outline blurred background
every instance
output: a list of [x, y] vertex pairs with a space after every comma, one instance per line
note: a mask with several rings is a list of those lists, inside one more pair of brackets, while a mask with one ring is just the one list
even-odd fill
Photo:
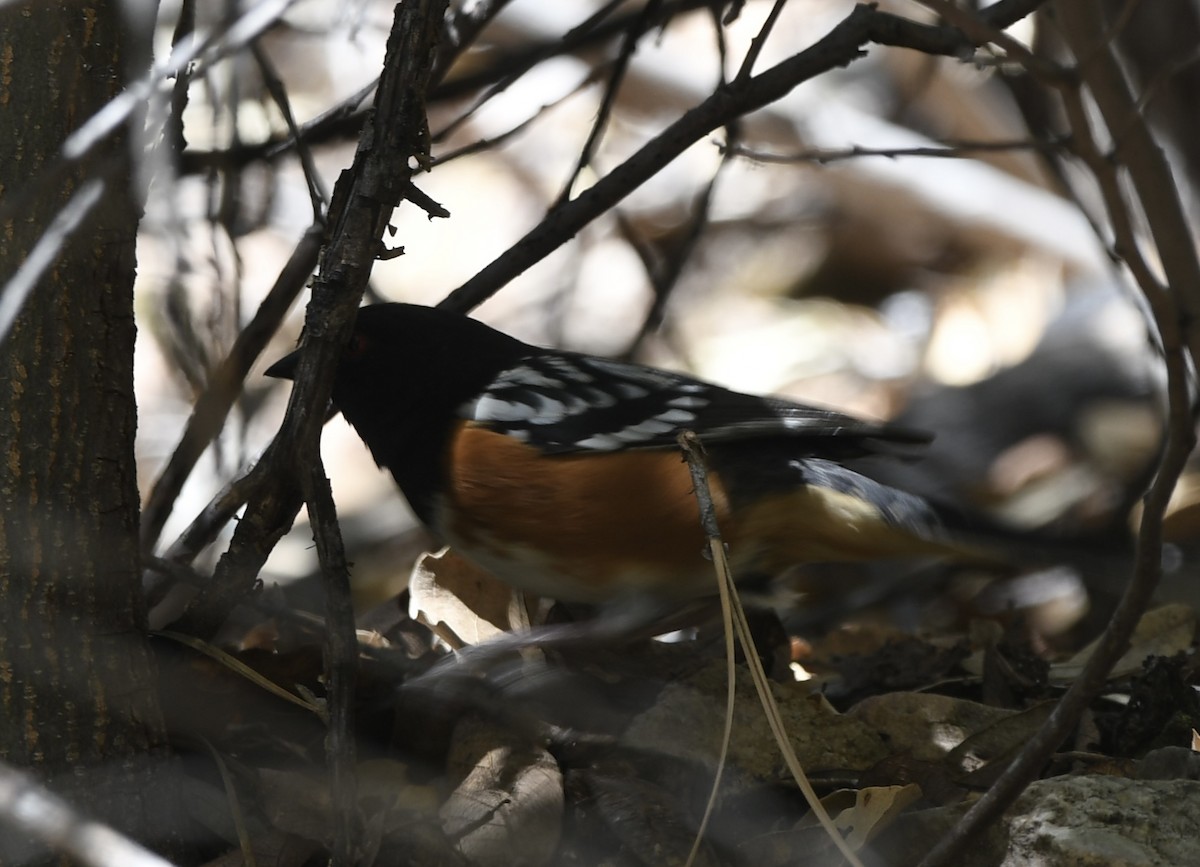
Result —
[[[1050, 92], [1002, 57], [982, 55], [973, 63], [871, 45], [865, 59], [801, 85], [785, 98], [694, 145], [653, 179], [482, 306], [475, 315], [525, 340], [684, 370], [740, 390], [774, 393], [930, 430], [938, 436], [927, 456], [879, 470], [897, 485], [987, 511], [1012, 525], [1081, 544], [1130, 532], [1131, 513], [1158, 452], [1162, 423], [1160, 361], [1135, 290], [1108, 253], [1104, 213], [1093, 185], [1060, 145], [1065, 128]], [[415, 184], [451, 214], [440, 220], [407, 203], [395, 212], [390, 244], [405, 250], [374, 268], [371, 299], [435, 304], [534, 228], [557, 199], [583, 191], [734, 75], [774, 3], [512, 1], [457, 60], [429, 101], [433, 165]], [[315, 170], [311, 185], [323, 196], [350, 161], [392, 20], [391, 3], [302, 0], [251, 50], [234, 54], [189, 80], [180, 158], [157, 168], [139, 241], [137, 386], [140, 411], [139, 478], [147, 493], [175, 447], [194, 401], [276, 279], [314, 217], [302, 156]], [[1051, 639], [1106, 609], [1126, 573], [1123, 565], [1041, 564], [1000, 576], [957, 573], [925, 584], [908, 571], [856, 572], [853, 595], [841, 577], [819, 570], [798, 579], [797, 629], [818, 630], [850, 610], [874, 606], [902, 628], [915, 629], [1021, 610]], [[323, 447], [362, 610], [403, 592], [414, 557], [431, 544], [352, 431], [338, 417], [327, 425]], [[1155, 4], [1134, 5], [1117, 35], [1125, 60], [1154, 95], [1145, 107], [1172, 154], [1190, 206], [1200, 150], [1195, 128], [1197, 4], [1187, 2], [1163, 16]], [[293, 347], [302, 323], [304, 295], [250, 375], [233, 416], [177, 499], [158, 546], [166, 547], [218, 491], [254, 461], [282, 418], [288, 386], [262, 378], [261, 369]], [[761, 70], [817, 41], [852, 10], [849, 0], [807, 0], [785, 4], [754, 69]], [[298, 604], [320, 608], [315, 554], [303, 514], [262, 577]], [[160, 55], [184, 32], [214, 28], [236, 16], [237, 3], [161, 4]], [[1168, 526], [1185, 576], [1195, 483], [1185, 479]], [[1053, 21], [1034, 16], [1010, 34], [1045, 57], [1057, 56]], [[291, 147], [279, 93], [304, 131], [304, 148]], [[881, 6], [920, 20], [935, 19], [918, 5], [887, 0]]]

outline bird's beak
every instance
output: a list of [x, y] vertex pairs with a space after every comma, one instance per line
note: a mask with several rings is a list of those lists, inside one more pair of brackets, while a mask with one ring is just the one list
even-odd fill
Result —
[[297, 369], [300, 355], [299, 349], [278, 360], [266, 370], [264, 375], [270, 377], [284, 379], [293, 380]]

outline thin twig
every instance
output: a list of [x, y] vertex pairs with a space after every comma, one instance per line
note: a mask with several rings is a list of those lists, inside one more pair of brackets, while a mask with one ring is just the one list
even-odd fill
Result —
[[479, 0], [464, 8], [455, 9], [447, 18], [445, 29], [435, 64], [432, 80], [440, 81], [466, 49], [470, 47], [487, 26], [512, 0]]
[[717, 79], [720, 86], [725, 86], [727, 79], [728, 48], [724, 26], [727, 22], [722, 20], [720, 9], [715, 3], [709, 7], [709, 13], [712, 23], [715, 45], [717, 52], [717, 58], [718, 74]]
[[[362, 104], [372, 96], [380, 81], [378, 76], [356, 92], [300, 126], [298, 134], [270, 137], [265, 141], [248, 146], [211, 151], [187, 150], [181, 158], [180, 174], [194, 174], [215, 167], [241, 166], [260, 161], [272, 162], [285, 156], [301, 144], [310, 147], [336, 139], [350, 139], [359, 135], [369, 112]], [[507, 6], [510, 0], [475, 3], [468, 11], [459, 11], [447, 21], [446, 40], [439, 53], [433, 80], [440, 81], [462, 53], [470, 47], [489, 22]]]
[[273, 24], [295, 0], [264, 0], [250, 6], [245, 13], [228, 28], [214, 32], [175, 48], [164, 63], [156, 65], [139, 79], [133, 82], [95, 114], [86, 120], [64, 141], [58, 157], [39, 172], [38, 178], [16, 191], [6, 191], [0, 207], [0, 224], [27, 210], [30, 199], [65, 176], [101, 143], [123, 126], [134, 113], [141, 111], [155, 88], [194, 64], [193, 74], [233, 53]]
[[243, 678], [278, 698], [302, 708], [322, 718], [327, 714], [324, 708], [303, 697], [299, 696], [280, 686], [232, 655], [209, 643], [188, 635], [169, 630], [159, 630], [151, 634], [172, 640], [208, 657]]
[[[177, 160], [186, 147], [183, 115], [189, 100], [189, 89], [192, 79], [192, 72], [190, 66], [184, 66], [176, 75], [171, 91], [170, 110], [164, 124], [163, 138], [173, 158]], [[193, 35], [195, 27], [196, 0], [183, 0], [180, 5], [179, 14], [172, 36], [171, 46], [178, 46]]]
[[202, 736], [198, 736], [200, 741], [207, 750], [218, 770], [242, 855], [244, 867], [257, 867], [253, 843], [247, 825], [245, 812], [242, 808], [233, 776], [229, 769], [228, 764], [212, 743]]
[[[440, 305], [459, 312], [473, 308], [524, 271], [553, 252], [709, 133], [784, 96], [802, 82], [849, 62], [860, 54], [862, 46], [871, 42], [908, 47], [930, 53], [955, 56], [975, 44], [957, 28], [922, 24], [860, 4], [819, 42], [759, 74], [716, 91], [661, 132], [620, 165], [570, 201], [550, 210], [542, 222], [494, 261], [453, 292]], [[1044, 0], [1000, 0], [980, 13], [981, 19], [994, 27], [1006, 27], [1041, 5]]]
[[[1163, 68], [1152, 80], [1145, 85], [1144, 90], [1138, 99], [1136, 108], [1139, 116], [1144, 115], [1157, 97], [1165, 91], [1168, 83], [1186, 70], [1200, 61], [1200, 48], [1197, 48], [1186, 56], [1176, 59]], [[1123, 135], [1117, 135], [1117, 140], [1122, 139]]]
[[378, 77], [340, 102], [299, 126], [299, 138], [289, 134], [268, 137], [264, 142], [215, 150], [202, 150], [188, 149], [181, 155], [179, 171], [182, 176], [205, 172], [215, 168], [240, 167], [260, 161], [270, 163], [283, 158], [301, 143], [311, 148], [316, 145], [343, 137], [349, 137], [361, 131], [367, 113], [362, 104], [372, 96], [378, 84]]
[[712, 201], [719, 178], [731, 161], [728, 150], [698, 197], [683, 238], [663, 261], [656, 263], [651, 261], [651, 251], [643, 244], [637, 243], [631, 227], [622, 219], [619, 224], [641, 259], [650, 279], [654, 294], [654, 299], [637, 333], [621, 357], [630, 358], [645, 338], [662, 324], [667, 304], [674, 289], [678, 284], [687, 263], [692, 261], [691, 256], [709, 223]]
[[215, 541], [220, 532], [255, 492], [269, 484], [266, 468], [260, 463], [246, 474], [232, 481], [219, 491], [197, 515], [183, 532], [162, 554], [162, 558], [176, 563], [189, 564], [198, 554]]
[[904, 157], [943, 158], [962, 158], [975, 153], [1002, 152], [1028, 150], [1050, 152], [1063, 149], [1063, 142], [1022, 139], [1006, 141], [947, 141], [938, 146], [922, 146], [891, 148], [872, 148], [857, 146], [842, 148], [810, 148], [786, 154], [760, 151], [746, 146], [723, 146], [722, 151], [763, 164], [817, 163], [821, 165], [867, 157], [884, 157], [894, 159]]
[[357, 832], [354, 721], [354, 693], [356, 680], [357, 642], [348, 567], [331, 491], [318, 450], [313, 449], [310, 472], [304, 473], [304, 494], [309, 510], [325, 591], [327, 632], [326, 637], [325, 670], [327, 686], [328, 733], [326, 739], [327, 762], [331, 776], [334, 811], [336, 850], [350, 865]]
[[700, 520], [722, 591], [722, 603], [732, 615], [734, 627], [769, 726], [787, 766], [818, 821], [851, 867], [863, 867], [862, 863], [843, 837], [824, 807], [803, 770], [791, 744], [776, 701], [754, 644], [752, 635], [737, 593], [717, 519], [717, 514], [708, 481], [708, 471], [704, 460], [702, 443], [694, 432], [685, 430], [679, 434], [677, 441], [686, 458], [693, 483], [693, 492], [699, 506]]
[[662, 0], [647, 0], [638, 18], [632, 22], [623, 39], [617, 55], [611, 66], [611, 71], [592, 126], [579, 154], [578, 158], [557, 199], [556, 205], [569, 200], [576, 182], [585, 168], [590, 165], [601, 137], [606, 128], [626, 73], [641, 36], [662, 5]]
[[6, 338], [29, 296], [46, 270], [53, 266], [66, 243], [102, 198], [107, 182], [101, 178], [93, 178], [80, 186], [54, 218], [16, 271], [0, 288], [0, 343]]
[[318, 449], [339, 357], [351, 333], [356, 312], [393, 211], [411, 188], [412, 166], [427, 166], [429, 144], [425, 100], [448, 0], [411, 0], [397, 5], [370, 123], [360, 140], [353, 164], [337, 179], [330, 208], [328, 241], [314, 283], [294, 385], [283, 424], [256, 468], [269, 482], [255, 490], [210, 583], [186, 612], [184, 620], [191, 634], [208, 635], [225, 619], [232, 605], [252, 589], [269, 552], [293, 521], [300, 502], [306, 501], [326, 587], [327, 626], [326, 664], [329, 671], [329, 759], [335, 814], [332, 864], [347, 867], [357, 860], [356, 800], [353, 795], [352, 693], [355, 658], [346, 564], [336, 520]]
[[1037, 55], [994, 22], [956, 5], [950, 0], [917, 0], [921, 4], [932, 10], [952, 26], [961, 30], [977, 46], [994, 45], [1005, 50], [1008, 60], [1019, 63], [1028, 71], [1047, 81], [1063, 74], [1063, 70], [1053, 62]]
[[[1156, 322], [1160, 330], [1182, 327], [1184, 340], [1193, 359], [1200, 359], [1200, 262], [1197, 258], [1193, 233], [1171, 168], [1149, 125], [1141, 115], [1123, 68], [1109, 46], [1105, 51], [1092, 53], [1087, 66], [1081, 66], [1079, 71], [1097, 104], [1114, 139], [1115, 158], [1127, 167], [1147, 221], [1175, 304], [1181, 311], [1177, 319], [1166, 321], [1156, 310]], [[1085, 34], [1099, 25], [1097, 20], [1075, 23]], [[1074, 0], [1070, 0], [1063, 7], [1075, 22]], [[1071, 32], [1065, 33], [1073, 48], [1080, 35]]]
[[[547, 112], [580, 92], [589, 83], [585, 81], [558, 99], [541, 106], [531, 115], [507, 130], [491, 137], [478, 140], [454, 150], [441, 153], [434, 158], [433, 165], [441, 165], [468, 156], [494, 149], [504, 144], [527, 129]], [[437, 142], [441, 137], [440, 132], [432, 137]]]
[[170, 863], [112, 828], [83, 816], [64, 800], [44, 787], [30, 776], [0, 762], [0, 823], [14, 829], [16, 833], [32, 836], [52, 849], [87, 867], [173, 867]]
[[691, 867], [699, 855], [700, 847], [720, 795], [720, 786], [727, 763], [735, 718], [736, 688], [735, 630], [733, 624], [733, 602], [731, 598], [733, 584], [724, 555], [724, 546], [716, 516], [716, 512], [707, 480], [707, 470], [703, 458], [703, 447], [696, 435], [688, 430], [679, 435], [679, 443], [687, 461], [693, 480], [694, 494], [699, 508], [701, 525], [709, 545], [709, 556], [713, 560], [721, 609], [727, 679], [726, 702], [721, 744], [716, 763], [716, 769], [708, 798], [685, 867]]
[[[641, 9], [637, 8], [619, 15], [610, 15], [614, 10], [626, 4], [628, 0], [609, 0], [585, 20], [560, 36], [554, 36], [523, 46], [513, 52], [497, 52], [493, 61], [471, 72], [441, 84], [430, 94], [433, 101], [460, 100], [474, 93], [500, 85], [506, 87], [545, 60], [560, 56], [577, 56], [627, 32], [630, 21], [641, 15]], [[664, 20], [689, 11], [710, 6], [713, 0], [675, 0], [664, 4]], [[651, 26], [657, 26], [658, 22], [651, 22]]]
[[152, 489], [142, 514], [141, 541], [143, 551], [150, 552], [156, 543], [184, 484], [201, 456], [220, 432], [237, 396], [241, 393], [244, 379], [306, 284], [316, 266], [324, 231], [323, 223], [316, 223], [308, 229], [249, 323], [242, 329], [228, 355], [213, 372], [206, 389], [197, 400], [180, 440]]
[[753, 68], [759, 57], [764, 46], [780, 15], [787, 0], [776, 0], [758, 33], [754, 37], [734, 81], [743, 81], [749, 79], [753, 72]]
[[[504, 93], [535, 65], [556, 53], [552, 47], [547, 47], [544, 52], [533, 57], [528, 65], [520, 64], [514, 69], [507, 71], [496, 80], [487, 84], [482, 93], [478, 94], [467, 107], [430, 136], [434, 143], [443, 142], [465, 125], [496, 97]], [[588, 19], [595, 18], [603, 13], [603, 8]], [[582, 26], [586, 26], [586, 22]]]
[[252, 54], [261, 72], [264, 84], [280, 112], [288, 129], [291, 140], [296, 143], [296, 151], [303, 171], [313, 210], [313, 219], [315, 223], [323, 223], [328, 197], [316, 165], [311, 149], [301, 137], [284, 84], [270, 59], [262, 49], [260, 40], [255, 40], [250, 46]]
[[1127, 154], [1135, 192], [1150, 223], [1154, 241], [1168, 281], [1164, 287], [1143, 257], [1114, 161], [1102, 154], [1096, 143], [1078, 85], [1070, 85], [1068, 76], [1058, 77], [1073, 134], [1072, 144], [1098, 180], [1120, 251], [1148, 301], [1160, 337], [1166, 371], [1169, 408], [1166, 445], [1156, 475], [1146, 496], [1137, 541], [1136, 564], [1134, 573], [1092, 657], [1044, 724], [983, 796], [921, 862], [922, 867], [939, 867], [957, 862], [968, 845], [986, 825], [998, 817], [1033, 778], [1077, 722], [1085, 707], [1102, 690], [1111, 668], [1127, 649], [1131, 635], [1155, 592], [1161, 574], [1162, 522], [1170, 496], [1195, 443], [1188, 383], [1188, 351], [1181, 328], [1190, 319], [1182, 312], [1200, 290], [1200, 265], [1190, 240], [1180, 249], [1169, 249], [1181, 236], [1189, 234], [1169, 168], [1144, 121], [1137, 114], [1135, 100], [1090, 5], [1073, 0], [1062, 0], [1058, 6], [1067, 42], [1075, 56], [1090, 61], [1081, 71], [1109, 129], [1128, 129]]

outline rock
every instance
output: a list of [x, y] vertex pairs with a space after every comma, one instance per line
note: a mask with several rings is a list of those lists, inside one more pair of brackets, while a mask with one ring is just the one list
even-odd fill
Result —
[[[971, 845], [958, 867], [1106, 867], [1178, 867], [1200, 863], [1200, 783], [1188, 780], [1141, 781], [1105, 776], [1056, 777], [1033, 783], [1008, 812], [1003, 820]], [[966, 809], [967, 805], [919, 811], [908, 815], [874, 841], [871, 848], [885, 864], [915, 864]]]

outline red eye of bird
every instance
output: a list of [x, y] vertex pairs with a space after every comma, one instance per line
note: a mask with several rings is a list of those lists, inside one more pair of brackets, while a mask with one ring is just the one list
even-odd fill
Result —
[[344, 357], [349, 360], [354, 360], [362, 357], [365, 353], [369, 345], [369, 341], [364, 335], [356, 333], [351, 338], [344, 351]]

